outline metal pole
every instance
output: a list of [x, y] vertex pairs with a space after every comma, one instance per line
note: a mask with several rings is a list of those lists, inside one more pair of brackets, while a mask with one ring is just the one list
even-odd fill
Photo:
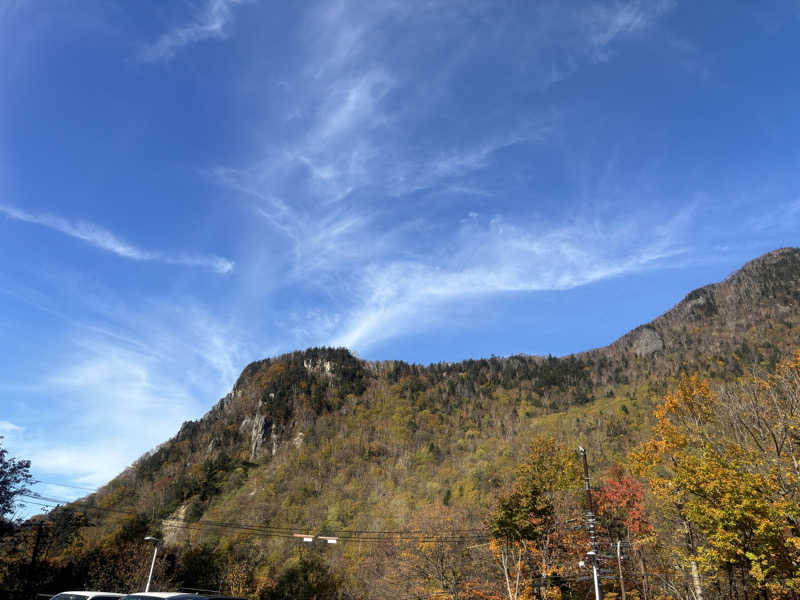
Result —
[[150, 586], [157, 554], [158, 548], [162, 540], [149, 536], [144, 539], [150, 541], [154, 541], [155, 543], [153, 556], [146, 585], [145, 592], [149, 592], [149, 588]]
[[601, 600], [601, 592], [599, 582], [597, 563], [596, 557], [593, 557], [593, 565], [592, 563], [595, 597], [597, 600]]
[[591, 496], [591, 490], [586, 452], [585, 448], [579, 446], [578, 451], [581, 455], [583, 466], [585, 484], [587, 509], [585, 513], [585, 517], [591, 545], [591, 550], [588, 554], [591, 558], [594, 584], [595, 600], [602, 600], [602, 595], [599, 581], [599, 577], [597, 561], [598, 545], [596, 531], [595, 516], [593, 510], [593, 504]]

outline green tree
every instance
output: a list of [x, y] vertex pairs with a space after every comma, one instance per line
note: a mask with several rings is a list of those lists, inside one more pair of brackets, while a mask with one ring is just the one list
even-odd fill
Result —
[[222, 572], [222, 555], [210, 545], [206, 544], [194, 547], [186, 548], [179, 556], [176, 568], [176, 578], [183, 587], [206, 589], [220, 589], [223, 577]]
[[286, 569], [279, 577], [275, 585], [262, 591], [260, 596], [261, 600], [282, 600], [293, 598], [308, 600], [338, 600], [341, 596], [341, 583], [321, 557], [315, 554], [310, 554], [303, 557], [294, 565]]
[[30, 473], [30, 461], [9, 457], [6, 449], [2, 447], [2, 436], [0, 436], [0, 519], [4, 530], [8, 524], [6, 520], [8, 515], [12, 514], [17, 505], [16, 500], [17, 496], [30, 492], [27, 486], [31, 481], [32, 477]]

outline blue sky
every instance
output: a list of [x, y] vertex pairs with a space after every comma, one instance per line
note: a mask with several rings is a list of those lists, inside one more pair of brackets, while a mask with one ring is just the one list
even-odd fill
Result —
[[[313, 345], [346, 345], [365, 358], [428, 362], [520, 353], [561, 355], [604, 345], [670, 308], [692, 289], [721, 278], [769, 249], [796, 244], [800, 212], [798, 174], [800, 7], [795, 3], [569, 2], [450, 2], [443, 0], [360, 3], [341, 0], [295, 3], [236, 0], [153, 2], [0, 0], [0, 341], [6, 350], [0, 366], [0, 433], [12, 454], [29, 458], [40, 480], [91, 488], [102, 484], [147, 450], [174, 434], [182, 421], [198, 417], [229, 390], [241, 369], [252, 360]], [[67, 497], [80, 491], [40, 485], [40, 491]]]

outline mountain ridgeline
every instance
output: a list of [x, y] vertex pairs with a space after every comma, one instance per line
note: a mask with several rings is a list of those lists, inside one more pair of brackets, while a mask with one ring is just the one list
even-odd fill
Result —
[[[291, 533], [347, 536], [347, 532], [405, 530], [428, 505], [458, 507], [462, 528], [482, 529], [499, 491], [510, 482], [534, 435], [545, 434], [574, 447], [579, 443], [590, 449], [595, 470], [619, 461], [629, 449], [649, 435], [653, 409], [682, 373], [698, 373], [714, 381], [730, 380], [755, 368], [769, 369], [800, 345], [800, 250], [789, 248], [774, 251], [752, 261], [723, 281], [695, 290], [668, 312], [603, 348], [564, 357], [519, 355], [423, 366], [397, 361], [364, 361], [342, 348], [314, 348], [254, 362], [244, 369], [231, 391], [201, 419], [184, 423], [177, 435], [149, 453], [80, 505], [100, 508], [82, 534], [86, 547], [99, 546], [110, 539], [129, 540], [154, 532], [163, 536], [168, 546], [219, 547], [250, 562], [255, 579], [272, 582], [290, 563], [298, 545]], [[375, 551], [368, 545], [344, 545], [327, 553], [329, 562], [347, 572], [357, 571], [360, 559]], [[257, 536], [216, 524], [251, 524], [270, 529], [271, 535]]]
[[[216, 463], [214, 490], [226, 488], [229, 503], [251, 483], [286, 484], [285, 490], [259, 502], [263, 510], [282, 514], [282, 524], [323, 526], [330, 518], [319, 509], [308, 513], [316, 499], [330, 500], [327, 485], [342, 482], [345, 488], [371, 480], [379, 488], [401, 483], [404, 499], [392, 498], [404, 507], [392, 521], [401, 525], [402, 515], [419, 502], [438, 496], [484, 505], [488, 489], [501, 483], [504, 463], [512, 464], [536, 429], [548, 429], [561, 438], [592, 443], [607, 462], [634, 442], [648, 425], [648, 413], [680, 373], [698, 373], [711, 378], [733, 378], [756, 366], [771, 368], [798, 345], [800, 292], [800, 249], [781, 249], [754, 260], [722, 282], [691, 291], [677, 306], [648, 324], [640, 326], [607, 347], [561, 358], [523, 355], [420, 366], [398, 361], [363, 362], [345, 349], [316, 348], [249, 363], [230, 392], [199, 421], [184, 423], [177, 436], [146, 456], [109, 485], [145, 491], [124, 496], [130, 501], [151, 497], [147, 489], [154, 482], [173, 490], [158, 511], [161, 516], [188, 504], [194, 517], [217, 507], [217, 494], [190, 474], [197, 465]], [[384, 504], [366, 486], [347, 503], [353, 515], [333, 520], [337, 526], [352, 525]], [[296, 500], [294, 523], [279, 508], [289, 496]], [[176, 480], [196, 480], [203, 489], [197, 493], [192, 485], [165, 485]], [[304, 480], [316, 490], [293, 490], [294, 478]], [[288, 461], [298, 463], [295, 473], [284, 472]]]

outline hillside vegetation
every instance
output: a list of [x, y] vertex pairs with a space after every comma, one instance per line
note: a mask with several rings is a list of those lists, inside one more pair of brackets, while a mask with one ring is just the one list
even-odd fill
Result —
[[[800, 536], [795, 520], [774, 525], [781, 507], [799, 499], [782, 461], [794, 452], [772, 454], [736, 420], [750, 423], [758, 412], [759, 394], [790, 395], [798, 363], [782, 362], [800, 345], [800, 249], [778, 249], [749, 263], [725, 280], [690, 292], [683, 302], [604, 348], [568, 357], [508, 356], [422, 366], [397, 361], [364, 362], [345, 349], [314, 348], [250, 363], [230, 391], [199, 421], [185, 422], [174, 437], [143, 457], [92, 496], [21, 526], [4, 539], [0, 589], [21, 590], [15, 582], [34, 580], [36, 589], [56, 591], [80, 586], [133, 591], [144, 586], [146, 556], [152, 550], [141, 539], [153, 534], [166, 540], [156, 575], [161, 585], [212, 588], [255, 597], [509, 597], [582, 594], [589, 586], [576, 569], [587, 548], [586, 532], [569, 533], [581, 514], [581, 483], [574, 450], [579, 444], [588, 449], [593, 476], [606, 482], [597, 498], [605, 535], [630, 544], [626, 565], [636, 583], [627, 591], [644, 597], [790, 595], [797, 567], [789, 539]], [[758, 513], [775, 531], [737, 522], [736, 531], [769, 538], [769, 551], [744, 549], [696, 497], [709, 494], [703, 482], [730, 476], [730, 464], [744, 472], [751, 468], [756, 497], [770, 498]], [[339, 537], [339, 544], [314, 544], [313, 550], [293, 536], [296, 532]], [[716, 490], [718, 505], [750, 491]], [[719, 409], [687, 421], [696, 404]], [[761, 423], [762, 433], [798, 415]], [[38, 564], [34, 574], [29, 559], [39, 536]], [[523, 584], [516, 590], [506, 584], [520, 573]]]

